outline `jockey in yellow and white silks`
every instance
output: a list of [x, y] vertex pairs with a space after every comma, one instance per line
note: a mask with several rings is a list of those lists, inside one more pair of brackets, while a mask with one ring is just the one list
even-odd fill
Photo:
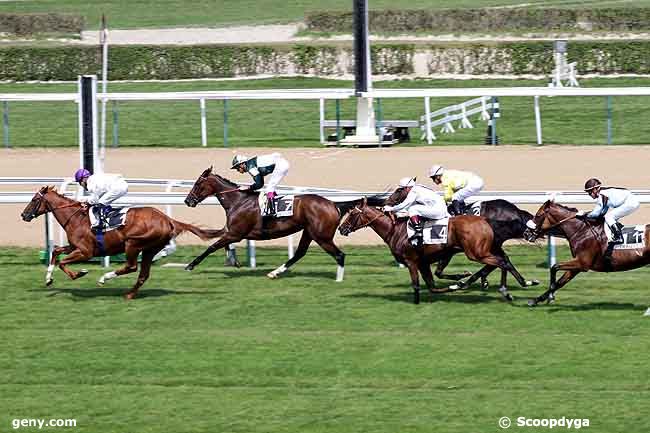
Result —
[[457, 215], [462, 214], [465, 208], [465, 199], [481, 191], [484, 186], [484, 180], [475, 174], [470, 172], [455, 170], [448, 170], [439, 165], [433, 165], [429, 172], [429, 176], [435, 184], [442, 186], [443, 192], [443, 197], [448, 206], [448, 210], [451, 215]]
[[95, 230], [104, 228], [106, 215], [112, 210], [111, 203], [128, 193], [128, 184], [121, 175], [103, 173], [91, 174], [87, 169], [79, 169], [75, 174], [75, 180], [89, 193], [89, 197], [84, 202], [91, 206], [96, 217], [96, 223], [93, 227]]
[[414, 178], [405, 177], [400, 180], [399, 184], [400, 188], [405, 188], [408, 192], [406, 198], [400, 203], [394, 206], [383, 206], [383, 212], [398, 212], [403, 210], [408, 212], [408, 215], [415, 233], [414, 239], [417, 245], [421, 245], [423, 240], [423, 222], [420, 217], [436, 220], [447, 217], [448, 215], [445, 204], [442, 198], [432, 190], [421, 185], [417, 185]]

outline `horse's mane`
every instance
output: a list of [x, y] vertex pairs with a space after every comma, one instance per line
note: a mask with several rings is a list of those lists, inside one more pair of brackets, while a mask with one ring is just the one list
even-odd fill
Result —
[[238, 185], [238, 184], [216, 173], [212, 173], [212, 175], [220, 179], [221, 180], [225, 183], [229, 184], [229, 186], [233, 187], [237, 187]]
[[577, 212], [579, 210], [576, 208], [571, 207], [555, 202], [553, 202], [554, 204], [563, 209], [569, 211], [573, 212]]

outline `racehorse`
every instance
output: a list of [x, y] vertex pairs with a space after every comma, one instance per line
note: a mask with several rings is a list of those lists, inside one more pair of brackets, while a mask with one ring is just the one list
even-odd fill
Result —
[[186, 270], [192, 270], [212, 252], [244, 239], [253, 240], [266, 240], [284, 237], [302, 230], [303, 232], [294, 256], [281, 266], [266, 275], [270, 278], [277, 278], [305, 255], [312, 240], [335, 259], [338, 266], [337, 270], [336, 281], [343, 281], [345, 254], [334, 244], [333, 239], [341, 218], [348, 210], [361, 201], [335, 203], [321, 196], [310, 194], [295, 196], [292, 216], [271, 219], [262, 217], [258, 201], [258, 192], [240, 191], [237, 184], [215, 173], [209, 167], [199, 176], [185, 200], [187, 206], [194, 207], [209, 196], [215, 195], [226, 212], [227, 223], [225, 232], [222, 237], [186, 266]]
[[[493, 229], [495, 237], [495, 244], [501, 247], [505, 241], [512, 239], [522, 239], [526, 228], [526, 223], [533, 219], [533, 215], [526, 211], [503, 199], [498, 199], [481, 202], [478, 215], [487, 219]], [[470, 275], [468, 272], [461, 274], [444, 274], [444, 270], [451, 260], [454, 254], [452, 254], [438, 262], [435, 272], [435, 276], [442, 279], [455, 280], [460, 280]], [[385, 204], [392, 206], [402, 202], [406, 197], [408, 192], [406, 187], [398, 187], [386, 200]], [[506, 287], [507, 279], [507, 272], [501, 269], [501, 287]], [[481, 277], [481, 288], [488, 289], [487, 273]], [[539, 284], [539, 281], [533, 280], [534, 285]], [[472, 208], [467, 208], [470, 213]]]
[[[99, 285], [115, 277], [138, 271], [138, 255], [142, 252], [140, 273], [134, 286], [125, 296], [128, 300], [135, 298], [139, 289], [149, 277], [152, 261], [155, 255], [160, 251], [174, 238], [183, 232], [188, 231], [205, 240], [221, 236], [223, 230], [206, 230], [172, 219], [157, 209], [149, 207], [128, 209], [124, 226], [105, 233], [103, 248], [98, 242], [91, 229], [88, 209], [79, 202], [58, 193], [54, 187], [44, 186], [37, 192], [21, 214], [22, 219], [28, 222], [41, 215], [51, 212], [65, 231], [70, 245], [54, 248], [46, 276], [46, 286], [52, 285], [53, 281], [52, 274], [56, 265], [73, 280], [85, 276], [88, 270], [74, 272], [66, 267], [70, 264], [85, 261], [97, 256], [114, 255], [124, 252], [126, 256], [126, 264], [115, 271], [106, 273], [99, 279]], [[58, 256], [63, 253], [68, 255], [59, 261]]]
[[[470, 260], [484, 263], [484, 267], [473, 275], [465, 282], [459, 284], [460, 288], [467, 287], [476, 280], [497, 267], [511, 273], [523, 287], [532, 286], [533, 282], [525, 280], [514, 267], [500, 245], [495, 242], [495, 234], [484, 217], [464, 215], [449, 219], [447, 244], [424, 245], [420, 248], [413, 247], [407, 238], [406, 219], [394, 219], [375, 208], [370, 206], [364, 201], [361, 205], [353, 208], [339, 228], [339, 232], [345, 236], [364, 227], [370, 227], [385, 241], [397, 261], [406, 265], [409, 270], [416, 305], [420, 302], [419, 272], [424, 279], [431, 293], [440, 293], [448, 290], [436, 290], [434, 280], [430, 267], [431, 263], [446, 259], [462, 250]], [[511, 301], [513, 299], [505, 286], [498, 289], [506, 300]]]
[[[610, 259], [605, 258], [608, 242], [605, 232], [602, 219], [595, 220], [576, 218], [577, 209], [564, 206], [548, 199], [539, 209], [526, 233], [526, 239], [532, 242], [545, 233], [552, 229], [559, 229], [567, 239], [574, 259], [553, 265], [550, 270], [550, 280], [549, 289], [538, 297], [527, 302], [530, 306], [534, 306], [543, 301], [551, 303], [555, 301], [555, 292], [561, 288], [581, 272], [586, 272], [590, 270], [601, 272], [616, 272], [634, 269], [650, 264], [650, 225], [646, 225], [644, 232], [645, 247], [636, 249], [614, 249]], [[558, 271], [565, 271], [559, 280], [555, 279]]]

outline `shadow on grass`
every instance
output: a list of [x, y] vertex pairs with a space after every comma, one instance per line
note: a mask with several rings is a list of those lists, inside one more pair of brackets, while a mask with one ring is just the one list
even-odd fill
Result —
[[[421, 290], [420, 296], [421, 303], [452, 303], [475, 304], [502, 301], [500, 297], [491, 296], [487, 294], [475, 294], [453, 293], [431, 294], [425, 290]], [[403, 292], [399, 293], [391, 293], [387, 294], [373, 293], [358, 293], [347, 295], [343, 295], [343, 297], [350, 298], [381, 299], [393, 302], [398, 302], [413, 303], [413, 292]]]
[[565, 311], [577, 311], [575, 312], [584, 311], [603, 310], [610, 311], [635, 311], [643, 312], [647, 309], [647, 305], [638, 305], [630, 303], [599, 302], [572, 305], [568, 304], [564, 305], [560, 301], [556, 301], [556, 303], [549, 305], [541, 305], [535, 308], [542, 308], [549, 311], [551, 313], [555, 313]]
[[[38, 292], [48, 292], [48, 296], [55, 296], [59, 294], [69, 294], [76, 298], [87, 299], [102, 297], [123, 297], [131, 288], [102, 288], [58, 289], [54, 288], [50, 289], [44, 288], [42, 289], [32, 289], [27, 291]], [[139, 291], [136, 299], [151, 298], [174, 295], [217, 296], [226, 292], [215, 292], [211, 291], [207, 292], [189, 291], [178, 291], [163, 289], [150, 289], [144, 288]]]

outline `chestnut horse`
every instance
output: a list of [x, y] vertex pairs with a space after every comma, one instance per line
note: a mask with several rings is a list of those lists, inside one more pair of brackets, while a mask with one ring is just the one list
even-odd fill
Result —
[[[133, 299], [137, 294], [138, 290], [149, 277], [152, 261], [155, 255], [160, 251], [174, 238], [183, 232], [188, 231], [205, 240], [221, 236], [223, 230], [206, 230], [172, 219], [157, 209], [149, 207], [128, 209], [124, 226], [104, 233], [104, 247], [102, 252], [95, 235], [91, 230], [88, 210], [79, 202], [59, 194], [54, 187], [45, 186], [37, 192], [21, 214], [22, 219], [27, 222], [50, 211], [65, 231], [69, 242], [68, 246], [54, 248], [46, 277], [46, 285], [50, 286], [53, 282], [52, 274], [56, 265], [73, 280], [85, 276], [88, 270], [75, 272], [67, 268], [68, 264], [86, 261], [94, 257], [105, 255], [126, 254], [126, 264], [115, 271], [106, 273], [98, 280], [99, 284], [118, 276], [134, 272], [138, 270], [138, 255], [142, 251], [141, 267], [139, 275], [133, 288], [124, 296], [128, 299]], [[63, 253], [68, 255], [59, 261], [58, 256]]]
[[[385, 241], [397, 261], [406, 265], [409, 270], [416, 305], [420, 300], [419, 271], [431, 293], [440, 293], [448, 290], [436, 290], [434, 280], [430, 267], [433, 262], [444, 260], [462, 250], [470, 260], [486, 264], [466, 281], [459, 284], [459, 288], [467, 287], [479, 278], [497, 268], [497, 267], [511, 273], [523, 287], [532, 286], [533, 282], [524, 280], [514, 267], [500, 245], [495, 242], [495, 235], [490, 225], [483, 217], [463, 215], [449, 219], [447, 244], [424, 245], [420, 248], [413, 247], [407, 238], [406, 219], [395, 219], [364, 203], [352, 209], [339, 228], [340, 233], [346, 236], [355, 231], [365, 227], [370, 227]], [[509, 301], [513, 299], [505, 286], [498, 289], [504, 298]]]
[[215, 251], [242, 240], [266, 240], [284, 237], [302, 230], [303, 232], [294, 256], [275, 270], [266, 275], [270, 278], [276, 278], [299, 260], [305, 255], [312, 240], [316, 241], [320, 247], [333, 257], [338, 265], [336, 277], [337, 282], [343, 280], [345, 255], [334, 243], [333, 239], [341, 218], [346, 212], [361, 200], [336, 203], [318, 195], [308, 194], [295, 196], [292, 217], [271, 218], [262, 218], [258, 200], [258, 192], [240, 191], [237, 184], [215, 173], [209, 167], [200, 175], [185, 200], [186, 206], [195, 207], [206, 198], [215, 195], [225, 210], [227, 220], [225, 232], [221, 238], [186, 266], [186, 270], [192, 270], [208, 256]]
[[[526, 228], [526, 223], [534, 218], [532, 214], [503, 199], [495, 199], [481, 202], [480, 211], [480, 216], [486, 218], [492, 227], [495, 234], [495, 243], [502, 246], [505, 241], [512, 239], [523, 239]], [[451, 260], [453, 256], [453, 254], [438, 262], [434, 275], [440, 279], [459, 280], [470, 275], [469, 273], [459, 274], [444, 274], [444, 270]], [[406, 187], [398, 187], [386, 200], [385, 204], [392, 206], [402, 202], [406, 198], [408, 191]], [[501, 269], [501, 287], [506, 287], [507, 279], [507, 272]], [[488, 287], [488, 273], [481, 278], [481, 287], [486, 290]], [[534, 285], [539, 284], [539, 281], [533, 280]], [[556, 235], [558, 233], [550, 233]]]
[[[581, 272], [586, 272], [590, 270], [601, 272], [616, 272], [634, 269], [650, 264], [650, 225], [645, 226], [644, 237], [645, 247], [634, 249], [614, 249], [609, 260], [604, 257], [609, 242], [605, 233], [602, 218], [594, 221], [588, 219], [576, 218], [577, 209], [564, 206], [549, 200], [541, 206], [536, 215], [526, 234], [526, 239], [532, 242], [545, 233], [553, 229], [561, 231], [568, 241], [574, 259], [553, 265], [550, 270], [550, 280], [549, 289], [538, 297], [527, 302], [531, 307], [545, 301], [552, 303], [555, 299], [555, 292], [561, 288]], [[565, 271], [559, 280], [556, 279], [558, 271]]]

